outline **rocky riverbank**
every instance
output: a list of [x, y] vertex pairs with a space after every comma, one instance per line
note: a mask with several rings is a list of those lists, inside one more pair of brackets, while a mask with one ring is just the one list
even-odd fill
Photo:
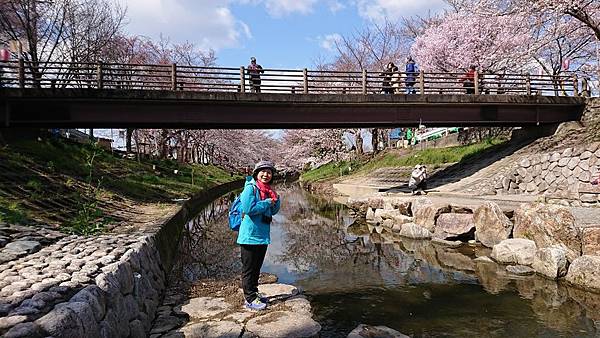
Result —
[[384, 229], [404, 237], [415, 239], [432, 239], [439, 243], [454, 244], [459, 245], [465, 241], [493, 249], [488, 258], [505, 265], [509, 265], [513, 271], [534, 272], [551, 279], [561, 279], [577, 287], [600, 293], [600, 224], [578, 224], [568, 207], [538, 203], [525, 203], [512, 210], [503, 210], [494, 202], [484, 202], [477, 206], [464, 206], [447, 203], [434, 202], [427, 198], [395, 197], [382, 195], [359, 199], [350, 199], [347, 204], [380, 231]]

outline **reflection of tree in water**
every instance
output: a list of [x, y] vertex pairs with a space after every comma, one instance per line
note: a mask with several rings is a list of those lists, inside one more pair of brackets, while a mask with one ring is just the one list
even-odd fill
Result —
[[209, 277], [213, 278], [230, 277], [239, 272], [239, 252], [235, 243], [237, 233], [230, 230], [228, 226], [227, 211], [234, 195], [231, 194], [220, 198], [208, 205], [193, 219], [185, 226], [178, 250], [178, 259], [173, 269], [172, 276], [175, 280], [182, 279], [189, 282]]
[[380, 245], [369, 244], [362, 236], [349, 239], [346, 233], [344, 221], [348, 218], [346, 210], [342, 205], [316, 197], [298, 188], [292, 188], [285, 191], [285, 202], [282, 206], [282, 212], [285, 216], [285, 220], [281, 226], [285, 229], [287, 238], [284, 244], [285, 252], [277, 258], [280, 263], [289, 265], [300, 271], [307, 271], [314, 267], [324, 270], [335, 268], [342, 264], [367, 265], [379, 267], [386, 259]]

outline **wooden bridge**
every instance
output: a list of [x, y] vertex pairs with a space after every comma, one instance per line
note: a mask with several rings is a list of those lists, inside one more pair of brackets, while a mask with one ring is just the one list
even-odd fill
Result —
[[0, 116], [4, 127], [134, 127], [161, 128], [174, 127], [197, 128], [309, 128], [413, 126], [421, 123], [430, 126], [513, 126], [555, 123], [579, 119], [584, 107], [587, 84], [570, 75], [548, 76], [521, 74], [475, 74], [470, 87], [464, 88], [464, 73], [383, 73], [364, 70], [347, 72], [314, 70], [265, 69], [260, 75], [260, 94], [245, 67], [233, 68], [166, 65], [67, 63], [33, 64], [21, 60], [12, 62], [0, 62]]

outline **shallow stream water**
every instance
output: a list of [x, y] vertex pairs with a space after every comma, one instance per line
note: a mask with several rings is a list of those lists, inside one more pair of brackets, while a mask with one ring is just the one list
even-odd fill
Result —
[[[472, 261], [478, 256], [489, 255], [489, 249], [466, 245], [457, 249], [434, 245], [429, 241], [407, 240], [388, 232], [378, 233], [372, 227], [356, 222], [342, 205], [315, 197], [296, 186], [279, 186], [278, 191], [284, 197], [281, 212], [274, 217], [271, 234], [272, 243], [269, 247], [262, 271], [277, 274], [280, 282], [292, 284], [302, 288], [312, 304], [314, 317], [323, 327], [322, 337], [346, 337], [348, 333], [361, 323], [387, 326], [413, 337], [600, 337], [600, 295], [582, 291], [537, 276], [523, 277], [509, 275], [501, 265]], [[232, 250], [234, 238], [229, 232], [226, 241], [218, 241], [219, 236], [213, 231], [200, 231], [207, 228], [228, 230], [222, 211], [229, 201], [221, 199], [205, 210], [189, 227], [187, 253], [194, 252], [179, 263], [184, 276], [190, 280], [239, 273], [239, 250]]]

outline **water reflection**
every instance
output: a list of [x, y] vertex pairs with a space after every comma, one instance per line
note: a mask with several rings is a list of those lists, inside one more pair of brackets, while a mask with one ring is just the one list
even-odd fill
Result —
[[489, 255], [489, 249], [466, 246], [455, 249], [434, 244], [430, 242], [405, 239], [383, 229], [355, 222], [341, 205], [317, 198], [299, 189], [289, 188], [286, 192], [286, 201], [278, 227], [278, 237], [272, 240], [281, 242], [277, 250], [270, 249], [270, 266], [279, 271], [286, 271], [285, 279], [304, 288], [310, 297], [317, 318], [323, 326], [325, 337], [344, 337], [360, 323], [388, 326], [410, 335], [420, 337], [440, 336], [459, 337], [469, 336], [597, 337], [600, 333], [600, 295], [581, 291], [538, 276], [521, 277], [508, 274], [505, 267], [494, 263], [475, 261], [476, 257]]
[[216, 200], [209, 204], [190, 221], [185, 226], [179, 248], [177, 261], [172, 271], [172, 280], [177, 281], [191, 282], [206, 278], [227, 278], [238, 274], [241, 266], [239, 251], [235, 243], [236, 233], [230, 230], [228, 226], [227, 211], [229, 205], [236, 194], [231, 193]]

